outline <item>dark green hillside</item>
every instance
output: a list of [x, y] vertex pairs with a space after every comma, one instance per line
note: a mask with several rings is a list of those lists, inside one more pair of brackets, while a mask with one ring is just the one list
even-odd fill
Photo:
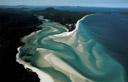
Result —
[[34, 10], [29, 13], [33, 14], [42, 15], [45, 17], [43, 18], [49, 19], [53, 21], [58, 22], [62, 24], [67, 26], [67, 24], [73, 24], [72, 27], [69, 28], [69, 30], [73, 30], [74, 28], [74, 26], [78, 20], [82, 18], [84, 16], [90, 14], [92, 14], [92, 12], [79, 12], [71, 11], [73, 12], [69, 11], [65, 11], [57, 10], [53, 8], [49, 7], [51, 8], [49, 8], [42, 10]]
[[18, 28], [28, 27], [27, 28], [35, 24], [39, 23], [39, 20], [37, 19], [38, 18], [32, 15], [30, 15], [26, 13], [17, 13], [13, 12], [15, 13], [11, 12], [0, 12], [0, 27], [5, 27], [3, 28], [7, 27], [6, 28], [10, 27], [13, 28], [11, 27], [15, 28], [19, 27]]
[[[14, 82], [39, 82], [39, 79], [36, 78], [38, 78], [37, 75], [31, 72], [26, 72], [28, 71], [24, 70], [23, 66], [18, 64], [16, 61], [16, 58], [17, 48], [22, 45], [21, 41], [20, 41], [22, 37], [29, 34], [37, 29], [36, 26], [41, 23], [40, 22], [34, 15], [31, 15], [27, 13], [21, 11], [19, 12], [8, 10], [0, 10], [0, 63], [1, 67], [0, 68], [0, 72], [2, 76], [2, 81], [7, 82], [9, 80], [13, 81]], [[27, 77], [29, 78], [24, 78]]]

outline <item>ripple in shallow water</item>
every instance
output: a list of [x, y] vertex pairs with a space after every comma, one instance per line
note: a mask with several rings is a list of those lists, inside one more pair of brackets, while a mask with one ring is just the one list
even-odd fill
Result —
[[[128, 31], [125, 26], [128, 26], [128, 20], [124, 20], [128, 18], [127, 16], [119, 15], [91, 15], [84, 17], [80, 20], [77, 22], [76, 27], [72, 32], [68, 32], [65, 26], [62, 26], [61, 24], [53, 22], [46, 22], [40, 26], [44, 29], [37, 32], [34, 32], [29, 35], [24, 37], [22, 40], [25, 44], [25, 45], [18, 48], [19, 52], [17, 55], [17, 61], [22, 64], [27, 68], [29, 68], [38, 74], [40, 79], [41, 79], [41, 82], [125, 82], [125, 75], [124, 70], [126, 63], [124, 65], [125, 58], [126, 56], [122, 57], [120, 52], [125, 53], [123, 54], [127, 55], [127, 51], [123, 50], [127, 48], [126, 44], [124, 49], [124, 42], [128, 41], [126, 40], [124, 36], [128, 33], [125, 34], [124, 31]], [[122, 25], [117, 25], [119, 24], [124, 24]], [[124, 34], [119, 34], [120, 32]], [[124, 59], [124, 61], [120, 61], [123, 59]]]

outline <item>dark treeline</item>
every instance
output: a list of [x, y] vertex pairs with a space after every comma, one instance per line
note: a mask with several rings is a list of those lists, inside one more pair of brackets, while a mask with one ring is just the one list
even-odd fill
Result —
[[78, 20], [84, 16], [92, 13], [88, 12], [80, 12], [72, 11], [68, 11], [64, 10], [66, 11], [57, 10], [53, 8], [46, 8], [48, 9], [40, 10], [34, 10], [29, 13], [31, 13], [35, 14], [42, 15], [46, 18], [51, 19], [53, 21], [60, 22], [62, 24], [75, 24], [77, 21]]
[[[82, 18], [83, 16], [94, 13], [92, 12], [84, 12], [70, 11], [64, 10], [66, 11], [57, 10], [51, 7], [48, 8], [43, 10], [33, 10], [28, 13], [40, 15], [42, 15], [44, 16], [44, 18], [49, 19], [52, 21], [58, 22], [66, 26], [67, 26], [68, 28], [70, 31], [74, 29], [74, 26], [78, 20]], [[69, 28], [67, 25], [68, 24], [72, 24], [71, 28], [70, 26]]]
[[9, 11], [11, 10], [7, 11], [8, 9], [4, 9], [7, 10], [5, 11], [0, 10], [0, 27], [4, 27], [9, 28], [7, 27], [15, 28], [19, 27], [17, 28], [27, 27], [28, 28], [32, 25], [39, 23], [39, 20], [37, 19], [38, 18], [33, 15], [31, 15], [28, 13], [23, 11], [19, 11], [19, 13], [17, 10], [17, 12], [13, 10], [11, 11]]
[[16, 58], [17, 48], [22, 45], [21, 40], [22, 37], [29, 34], [37, 29], [36, 26], [41, 23], [40, 22], [34, 15], [30, 15], [29, 13], [19, 10], [9, 9], [0, 9], [0, 64], [1, 66], [0, 70], [1, 76], [2, 81], [7, 82], [9, 80], [13, 82], [39, 82], [39, 80], [36, 74], [31, 72], [26, 72], [28, 71], [24, 70], [24, 67], [16, 62]]

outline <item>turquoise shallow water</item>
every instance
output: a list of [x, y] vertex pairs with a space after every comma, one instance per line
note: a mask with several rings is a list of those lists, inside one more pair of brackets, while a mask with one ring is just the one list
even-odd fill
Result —
[[92, 15], [86, 16], [81, 19], [77, 22], [76, 27], [72, 32], [68, 32], [68, 31], [65, 26], [62, 26], [61, 24], [54, 22], [44, 22], [44, 24], [40, 25], [43, 29], [39, 31], [33, 33], [29, 35], [24, 37], [22, 40], [25, 44], [25, 45], [18, 48], [19, 52], [17, 55], [17, 60], [19, 63], [24, 65], [24, 67], [32, 69], [32, 70], [38, 74], [40, 79], [41, 79], [41, 82], [126, 82], [127, 65], [128, 45], [128, 41], [127, 37], [128, 33], [128, 16], [115, 14], [107, 15], [101, 14], [103, 15]]

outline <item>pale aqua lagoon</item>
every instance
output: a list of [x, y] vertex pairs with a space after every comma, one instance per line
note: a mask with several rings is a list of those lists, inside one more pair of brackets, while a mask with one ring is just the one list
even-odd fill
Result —
[[[19, 53], [17, 55], [17, 61], [21, 64], [23, 64], [25, 68], [28, 68], [37, 73], [39, 77], [41, 82], [126, 82], [127, 75], [128, 71], [128, 22], [128, 16], [124, 15], [116, 14], [97, 14], [93, 15], [89, 15], [84, 17], [77, 22], [76, 27], [73, 31], [69, 32], [68, 31], [65, 26], [55, 22], [51, 22], [47, 20], [42, 24], [39, 26], [43, 29], [32, 33], [29, 35], [25, 36], [22, 40], [25, 44], [25, 45], [18, 48]], [[44, 17], [39, 17], [40, 19]]]

